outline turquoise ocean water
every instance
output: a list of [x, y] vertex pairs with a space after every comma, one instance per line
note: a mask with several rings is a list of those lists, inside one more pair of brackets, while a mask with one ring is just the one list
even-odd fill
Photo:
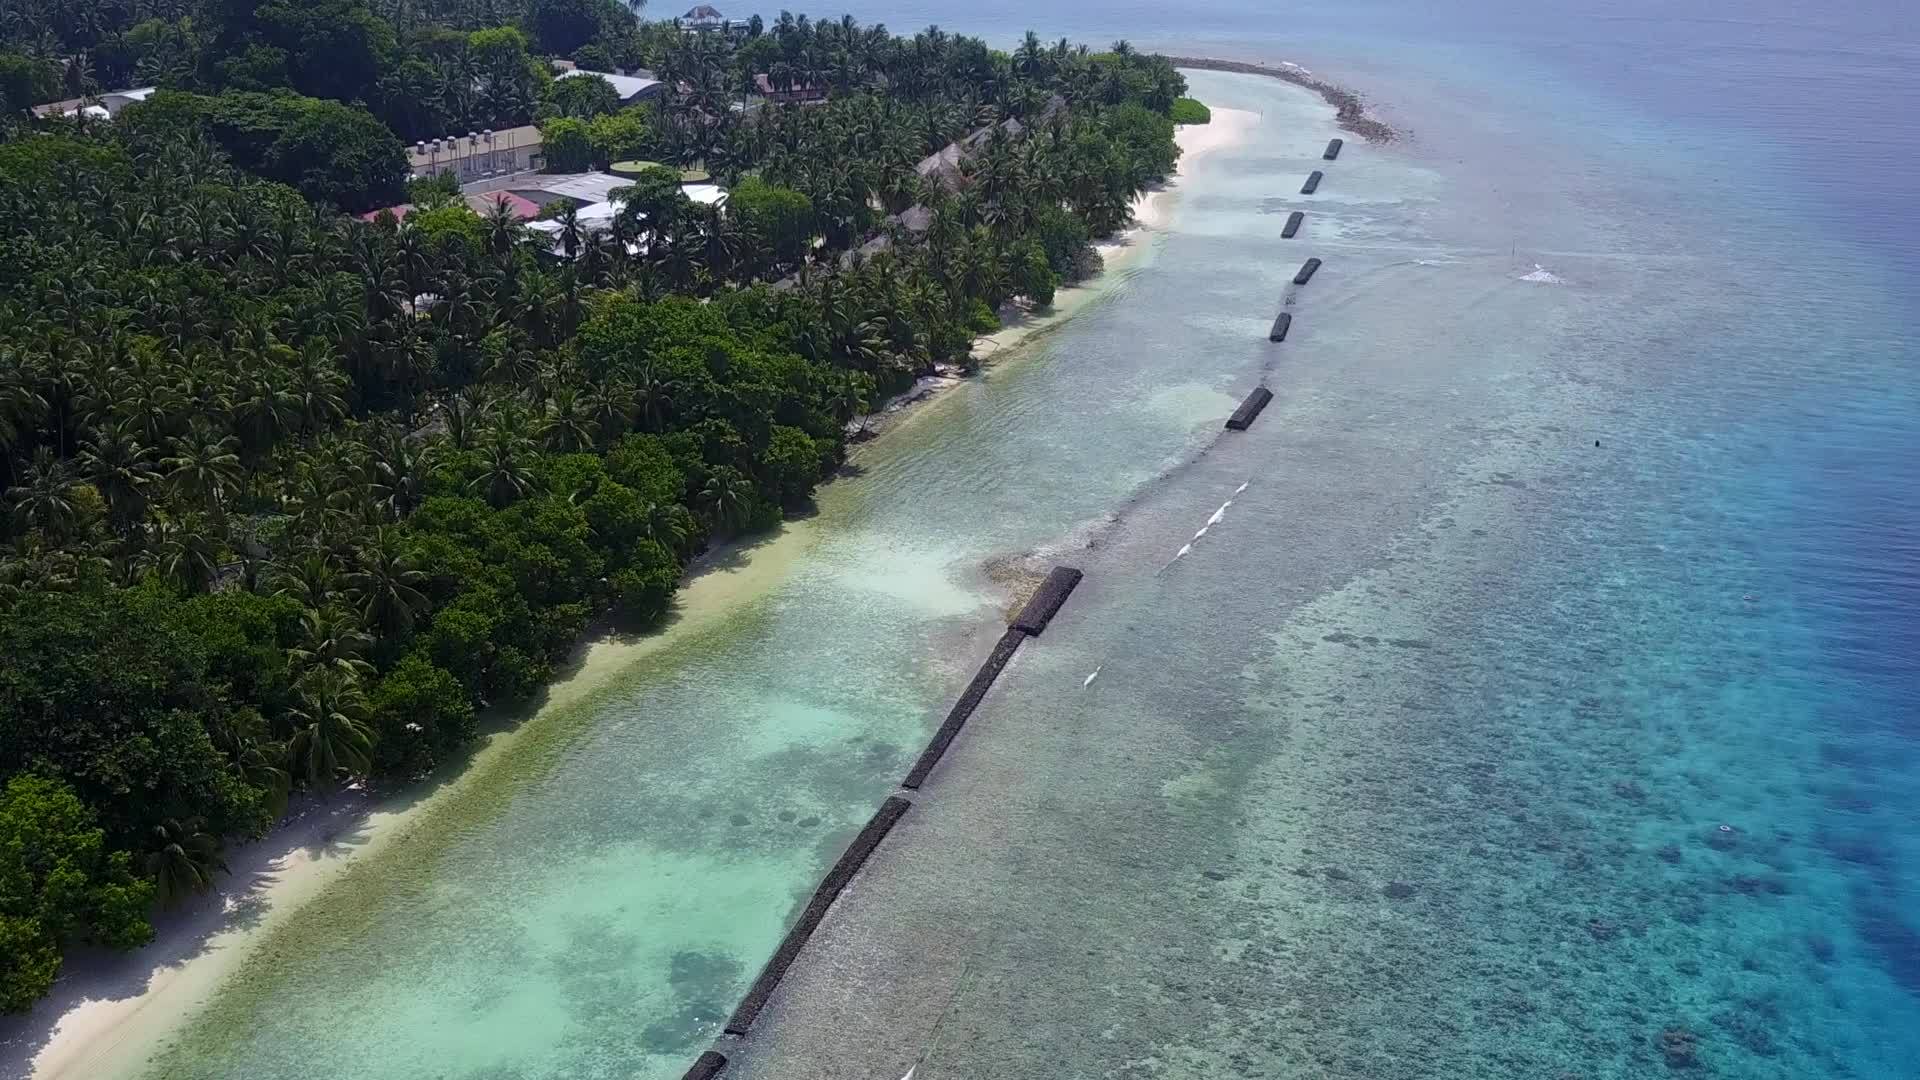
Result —
[[[1920, 470], [1920, 223], [1909, 176], [1920, 151], [1920, 25], [1889, 0], [1840, 11], [1714, 0], [1680, 15], [1653, 3], [1169, 7], [988, 1], [965, 6], [854, 4], [899, 31], [933, 22], [1009, 43], [1021, 31], [1310, 66], [1365, 91], [1411, 138], [1381, 149], [1350, 139], [1293, 242], [1277, 234], [1333, 126], [1315, 97], [1269, 79], [1194, 72], [1197, 97], [1257, 116], [1244, 144], [1203, 160], [1175, 194], [1174, 215], [1088, 310], [862, 452], [860, 475], [831, 486], [788, 579], [711, 631], [636, 665], [584, 705], [535, 720], [512, 761], [475, 777], [406, 843], [319, 899], [177, 1032], [148, 1073], [176, 1077], [675, 1077], [709, 1041], [822, 870], [903, 771], [997, 633], [1009, 575], [1065, 559], [1089, 574], [1060, 621], [1019, 656], [898, 831], [833, 915], [735, 1060], [742, 1076], [847, 1080], [1060, 1077], [1911, 1077], [1920, 1058], [1920, 514], [1913, 499]], [[1221, 440], [1218, 420], [1260, 379], [1277, 398], [1252, 432]], [[1281, 302], [1297, 316], [1283, 347], [1263, 340]], [[1327, 265], [1303, 291], [1285, 283], [1308, 253]]]

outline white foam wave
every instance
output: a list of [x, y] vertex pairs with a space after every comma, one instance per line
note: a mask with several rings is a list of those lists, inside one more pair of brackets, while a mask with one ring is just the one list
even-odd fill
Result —
[[1535, 263], [1533, 271], [1520, 277], [1519, 280], [1534, 283], [1557, 284], [1563, 283], [1563, 279], [1540, 264]]

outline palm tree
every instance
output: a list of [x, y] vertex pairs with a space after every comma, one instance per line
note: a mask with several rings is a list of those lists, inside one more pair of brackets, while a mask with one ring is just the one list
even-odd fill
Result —
[[204, 520], [196, 515], [177, 523], [162, 526], [152, 547], [149, 563], [164, 578], [171, 581], [190, 594], [197, 595], [209, 592], [218, 578], [221, 552], [224, 546], [217, 534], [204, 529]]
[[528, 440], [513, 433], [497, 429], [490, 433], [482, 447], [483, 465], [481, 473], [470, 481], [471, 490], [484, 493], [491, 505], [501, 508], [522, 497], [532, 490], [534, 478], [526, 463], [533, 455], [533, 447]]
[[303, 431], [314, 432], [345, 416], [347, 411], [346, 395], [348, 379], [328, 354], [324, 341], [309, 341], [292, 368], [288, 390], [293, 408]]
[[37, 447], [31, 462], [22, 475], [22, 483], [8, 490], [7, 497], [14, 502], [13, 512], [16, 524], [38, 527], [55, 537], [64, 537], [78, 521], [81, 509], [74, 499], [75, 482], [70, 464], [58, 458], [49, 446]]
[[285, 388], [280, 366], [263, 364], [244, 375], [235, 404], [235, 423], [246, 449], [254, 455], [264, 452], [283, 436], [297, 420], [298, 404], [295, 393]]
[[287, 748], [291, 769], [312, 787], [343, 775], [357, 777], [370, 771], [374, 733], [368, 722], [370, 706], [358, 681], [334, 669], [318, 668], [307, 673], [299, 683], [294, 702], [285, 715], [291, 733]]
[[49, 407], [34, 380], [25, 354], [10, 346], [0, 346], [0, 457], [5, 457], [23, 434], [38, 425]]
[[512, 250], [525, 231], [516, 213], [507, 199], [493, 200], [483, 218], [489, 248], [496, 254], [502, 254]]
[[357, 551], [355, 568], [343, 576], [342, 583], [357, 595], [365, 623], [393, 633], [411, 630], [416, 618], [429, 605], [428, 597], [420, 590], [427, 580], [427, 574], [420, 569], [411, 552], [405, 549], [399, 530], [384, 526], [376, 532], [372, 541]]
[[215, 872], [228, 869], [220, 856], [220, 840], [204, 829], [204, 819], [195, 818], [166, 818], [150, 830], [152, 845], [143, 857], [143, 870], [155, 879], [157, 900], [162, 906], [170, 907], [193, 895], [204, 892], [212, 886]]
[[690, 519], [683, 507], [677, 504], [649, 504], [640, 534], [643, 538], [654, 541], [674, 552], [680, 552], [688, 538], [687, 524]]
[[563, 453], [572, 453], [592, 449], [596, 444], [599, 426], [593, 416], [593, 403], [590, 396], [582, 393], [576, 386], [561, 386], [556, 389], [547, 403], [546, 411], [537, 429], [541, 438], [549, 449]]
[[107, 502], [110, 515], [116, 527], [124, 531], [144, 516], [147, 503], [145, 489], [155, 476], [151, 449], [143, 445], [122, 425], [113, 425], [98, 433], [90, 440], [83, 440], [77, 462], [83, 474]]
[[427, 480], [433, 468], [432, 444], [418, 445], [390, 430], [385, 436], [370, 443], [368, 487], [378, 506], [394, 521], [411, 513], [425, 498]]
[[631, 389], [639, 420], [644, 429], [650, 431], [661, 431], [673, 399], [673, 388], [667, 380], [657, 375], [651, 364], [644, 364], [634, 373]]
[[309, 609], [302, 613], [299, 643], [288, 651], [289, 658], [302, 668], [329, 668], [353, 677], [371, 677], [376, 669], [362, 657], [373, 644], [373, 638], [337, 607], [329, 606], [321, 609]]
[[332, 560], [322, 551], [310, 549], [299, 553], [286, 561], [275, 563], [270, 571], [269, 580], [276, 595], [289, 596], [309, 610], [325, 610], [335, 590], [339, 575]]
[[587, 233], [579, 218], [578, 206], [570, 201], [564, 205], [561, 213], [556, 219], [561, 226], [558, 238], [562, 251], [568, 260], [574, 259], [587, 241]]
[[752, 482], [731, 467], [721, 466], [712, 471], [699, 496], [699, 503], [705, 508], [716, 527], [725, 530], [733, 529], [743, 523], [751, 507], [755, 492]]
[[238, 454], [239, 442], [234, 437], [220, 434], [204, 423], [196, 423], [186, 436], [168, 439], [172, 453], [159, 462], [168, 482], [176, 492], [210, 509], [217, 515], [223, 513], [227, 496], [239, 487], [244, 470]]

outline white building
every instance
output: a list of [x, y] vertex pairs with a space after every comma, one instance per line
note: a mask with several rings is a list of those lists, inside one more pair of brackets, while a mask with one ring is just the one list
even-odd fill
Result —
[[[546, 202], [539, 196], [558, 196], [571, 200], [578, 206], [577, 219], [583, 230], [590, 234], [609, 230], [620, 208], [610, 197], [612, 192], [632, 184], [632, 179], [605, 173], [582, 173], [529, 178], [526, 189], [516, 189], [515, 194], [539, 202]], [[695, 204], [704, 206], [725, 205], [728, 193], [715, 183], [682, 184], [682, 193]], [[549, 219], [528, 223], [529, 230], [546, 235], [557, 247], [563, 227], [557, 220]]]
[[660, 80], [643, 75], [621, 75], [575, 69], [562, 72], [555, 78], [598, 78], [611, 85], [623, 106], [631, 105], [655, 97], [662, 92], [664, 85]]
[[529, 125], [498, 131], [488, 130], [418, 142], [408, 149], [410, 173], [414, 178], [424, 178], [452, 172], [461, 183], [539, 169], [544, 164], [542, 135], [537, 127]]
[[97, 119], [114, 119], [128, 106], [146, 100], [156, 92], [155, 87], [144, 87], [117, 91], [81, 98], [35, 106], [33, 112], [41, 118], [82, 115]]

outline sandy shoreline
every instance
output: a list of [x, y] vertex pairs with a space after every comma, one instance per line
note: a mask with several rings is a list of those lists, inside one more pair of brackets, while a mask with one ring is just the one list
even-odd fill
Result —
[[1378, 118], [1369, 116], [1365, 99], [1352, 90], [1320, 78], [1305, 68], [1290, 62], [1282, 62], [1278, 65], [1204, 57], [1168, 56], [1175, 67], [1259, 75], [1285, 81], [1315, 92], [1336, 109], [1336, 121], [1341, 128], [1376, 143], [1392, 142], [1401, 137], [1401, 132]]
[[[769, 535], [719, 549], [696, 562], [675, 601], [675, 615], [664, 629], [642, 637], [602, 631], [583, 643], [572, 662], [530, 706], [500, 721], [502, 726], [451, 773], [398, 791], [342, 793], [326, 799], [306, 799], [270, 836], [229, 853], [230, 873], [206, 896], [156, 920], [156, 942], [131, 955], [82, 954], [71, 957], [51, 995], [26, 1016], [0, 1020], [0, 1080], [102, 1080], [135, 1072], [157, 1045], [205, 1002], [271, 931], [361, 863], [409, 834], [446, 797], [502, 763], [530, 728], [605, 688], [634, 662], [711, 628], [778, 584], [815, 539], [814, 523], [801, 519]], [[1238, 143], [1259, 118], [1253, 113], [1218, 108], [1210, 124], [1179, 129], [1182, 157], [1174, 178], [1135, 201], [1135, 226], [1098, 246], [1104, 269], [1086, 281], [1063, 289], [1047, 311], [1018, 311], [1003, 329], [981, 340], [974, 355], [983, 362], [1005, 357], [1032, 338], [1062, 324], [1104, 292], [1146, 245], [1149, 233], [1170, 221], [1183, 178], [1207, 154]], [[871, 430], [890, 428], [916, 406], [962, 380], [930, 379], [874, 416]]]
[[[1043, 310], [1019, 303], [1009, 303], [1000, 312], [1003, 328], [976, 341], [972, 354], [975, 363], [984, 368], [1034, 338], [1061, 325], [1104, 293], [1147, 245], [1150, 234], [1170, 221], [1182, 181], [1194, 165], [1214, 151], [1237, 144], [1260, 118], [1255, 113], [1229, 109], [1215, 109], [1210, 124], [1177, 128], [1176, 140], [1182, 151], [1174, 175], [1133, 201], [1134, 225], [1093, 245], [1101, 268], [1087, 279], [1059, 288], [1053, 305]], [[855, 420], [874, 436], [908, 418], [914, 409], [964, 381], [965, 375], [945, 371], [920, 378], [912, 388], [887, 402], [873, 414]]]

